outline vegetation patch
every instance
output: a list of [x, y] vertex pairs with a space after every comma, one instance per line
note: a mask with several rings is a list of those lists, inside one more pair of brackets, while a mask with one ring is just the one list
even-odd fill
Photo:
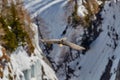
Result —
[[[95, 20], [96, 16], [96, 13], [97, 15], [100, 11], [100, 7], [106, 2], [104, 1], [103, 0], [101, 5], [99, 4], [98, 3], [96, 0], [86, 0], [82, 1], [82, 5], [85, 7], [86, 11], [85, 13], [84, 11], [85, 16], [79, 16], [77, 10], [78, 12], [78, 6], [79, 8], [78, 4], [79, 4], [77, 0], [69, 0], [68, 5], [70, 4], [72, 5], [73, 3], [74, 5], [72, 13], [68, 18], [68, 24], [72, 24], [72, 27], [77, 27], [78, 25], [82, 25], [84, 28], [85, 26], [85, 28], [90, 26], [93, 20]], [[68, 7], [70, 6], [66, 6]], [[65, 8], [67, 9], [69, 8]]]
[[31, 38], [32, 38], [34, 34], [30, 27], [30, 18], [27, 16], [30, 16], [25, 14], [27, 14], [25, 10], [24, 10], [22, 6], [23, 6], [20, 0], [16, 0], [16, 3], [12, 2], [12, 0], [11, 1], [11, 3], [7, 3], [7, 1], [2, 3], [2, 6], [0, 14], [0, 28], [4, 30], [4, 35], [2, 35], [1, 40], [0, 38], [1, 42], [5, 42], [0, 45], [2, 45], [9, 51], [11, 52], [15, 50], [18, 46], [27, 46], [27, 52], [31, 54], [31, 52], [32, 54], [34, 50], [34, 46], [33, 46]]

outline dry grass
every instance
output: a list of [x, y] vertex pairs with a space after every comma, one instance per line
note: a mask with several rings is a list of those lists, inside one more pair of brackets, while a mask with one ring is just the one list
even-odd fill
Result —
[[99, 5], [97, 1], [95, 0], [86, 0], [86, 2], [83, 2], [83, 4], [88, 12], [88, 14], [94, 15], [94, 14], [98, 13], [100, 9], [99, 10]]
[[83, 20], [83, 24], [85, 27], [89, 27], [92, 20], [93, 18], [94, 20], [95, 16], [100, 10], [99, 6], [100, 6], [96, 0], [86, 0], [86, 2], [83, 2], [83, 4], [87, 11], [88, 12], [84, 14], [86, 15], [82, 18]]
[[3, 48], [1, 50], [3, 54], [0, 58], [0, 78], [3, 78], [4, 74], [3, 76], [3, 72], [5, 65], [2, 65], [6, 63], [6, 62], [10, 62], [10, 57], [6, 54], [6, 50], [7, 49]]
[[6, 50], [5, 48], [0, 49], [2, 50], [3, 55], [4, 56], [0, 57], [0, 61], [5, 60], [6, 62], [10, 62], [10, 57], [7, 55]]
[[[84, 1], [82, 2], [87, 11], [87, 14], [85, 11], [85, 16], [79, 16], [77, 12], [78, 10], [78, 1], [76, 0], [69, 0], [67, 6], [66, 7], [68, 8], [66, 8], [69, 12], [69, 7], [73, 9], [71, 9], [72, 13], [70, 16], [69, 15], [67, 22], [68, 20], [68, 24], [72, 24], [73, 27], [75, 27], [79, 25], [83, 25], [85, 27], [89, 27], [92, 20], [93, 18], [94, 20], [95, 16], [100, 10], [99, 6], [100, 6], [96, 0], [85, 0], [85, 3]], [[70, 5], [72, 6], [74, 7], [70, 7]]]
[[3, 78], [3, 67], [4, 66], [0, 65], [0, 78]]
[[[34, 33], [31, 28], [30, 26], [31, 20], [29, 15], [24, 8], [22, 2], [22, 0], [16, 0], [16, 4], [13, 0], [9, 0], [11, 3], [7, 4], [9, 3], [7, 2], [8, 0], [3, 0], [2, 1], [0, 16], [0, 33], [4, 33], [3, 32], [5, 33], [5, 37], [3, 34], [4, 39], [3, 37], [3, 41], [2, 41], [2, 37], [0, 40], [1, 45], [5, 45], [3, 46], [6, 47], [7, 50], [11, 51], [11, 52], [15, 50], [15, 48], [21, 44], [22, 46], [26, 45], [24, 44], [26, 41], [27, 45], [27, 52], [31, 53], [30, 54], [34, 52], [34, 47], [32, 43], [32, 39], [34, 35]], [[8, 30], [8, 26], [12, 27], [11, 28], [11, 32], [10, 30], [9, 28]], [[4, 40], [4, 43], [1, 43], [3, 42]]]

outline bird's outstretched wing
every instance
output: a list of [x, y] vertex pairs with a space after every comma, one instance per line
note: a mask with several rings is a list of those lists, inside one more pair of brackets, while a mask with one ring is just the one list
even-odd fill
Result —
[[81, 46], [75, 44], [71, 42], [70, 42], [63, 38], [64, 39], [51, 39], [49, 40], [41, 39], [42, 42], [49, 44], [61, 44], [67, 46], [68, 46], [73, 49], [78, 50], [85, 50], [85, 48]]
[[49, 40], [45, 39], [39, 39], [43, 42], [49, 44], [61, 44], [61, 40], [59, 39], [51, 39]]
[[72, 49], [79, 50], [85, 50], [85, 48], [81, 46], [80, 46], [68, 41], [63, 41], [63, 45], [65, 45], [71, 47]]

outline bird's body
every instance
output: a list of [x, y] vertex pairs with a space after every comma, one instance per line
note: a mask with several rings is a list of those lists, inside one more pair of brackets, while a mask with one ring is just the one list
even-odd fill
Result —
[[58, 44], [68, 46], [73, 49], [78, 50], [85, 50], [85, 48], [81, 46], [75, 44], [71, 42], [66, 40], [66, 38], [61, 38], [63, 39], [51, 39], [49, 40], [41, 39], [42, 42], [49, 44]]

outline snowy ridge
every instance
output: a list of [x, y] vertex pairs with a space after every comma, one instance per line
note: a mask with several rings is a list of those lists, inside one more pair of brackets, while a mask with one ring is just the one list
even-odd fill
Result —
[[[57, 4], [56, 4], [61, 2], [65, 0], [54, 0], [54, 1], [48, 0], [48, 1], [41, 1], [42, 0], [36, 1], [33, 3], [33, 1], [30, 2], [27, 6], [24, 6], [29, 9], [30, 8], [31, 10], [35, 10], [34, 12], [32, 11], [33, 13], [32, 13], [32, 18], [36, 17], [37, 15], [39, 15], [41, 12], [45, 11], [47, 9], [50, 7]], [[32, 3], [31, 5], [30, 3]], [[38, 5], [37, 7], [36, 5]], [[35, 6], [36, 6], [36, 7]]]

